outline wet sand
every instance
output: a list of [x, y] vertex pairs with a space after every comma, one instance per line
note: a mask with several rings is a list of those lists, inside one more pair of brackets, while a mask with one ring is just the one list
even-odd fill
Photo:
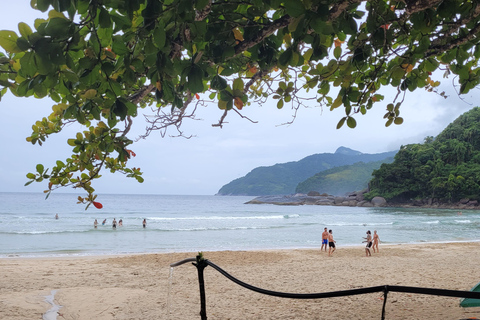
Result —
[[[60, 258], [0, 258], [0, 319], [18, 320], [42, 318], [53, 306], [46, 299], [54, 291], [53, 304], [60, 305], [56, 319], [80, 320], [141, 319], [199, 319], [200, 302], [196, 267], [189, 263], [176, 267], [171, 275], [170, 264], [197, 255], [193, 253], [144, 254], [123, 256], [72, 257]], [[460, 290], [469, 290], [480, 281], [480, 243], [451, 243], [445, 244], [397, 245], [380, 245], [380, 251], [367, 258], [363, 247], [338, 248], [331, 258], [319, 250], [306, 249], [290, 250], [204, 252], [205, 257], [235, 277], [251, 285], [270, 290], [295, 293], [317, 293], [384, 285], [395, 285]], [[211, 267], [204, 269], [208, 319], [380, 319], [383, 302], [383, 292], [344, 297], [310, 300], [299, 300], [267, 296], [247, 290], [232, 282]], [[480, 317], [480, 308], [461, 309], [458, 298], [391, 292], [388, 296], [386, 307], [386, 319], [460, 319]]]

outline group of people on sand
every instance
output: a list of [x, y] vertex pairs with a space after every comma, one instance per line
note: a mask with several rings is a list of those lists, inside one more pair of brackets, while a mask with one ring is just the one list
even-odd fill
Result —
[[325, 250], [326, 253], [327, 249], [327, 244], [329, 248], [328, 255], [328, 256], [332, 256], [333, 252], [336, 250], [336, 246], [335, 245], [336, 241], [333, 238], [333, 234], [331, 229], [327, 231], [327, 229], [325, 226], [324, 231], [322, 234], [322, 245], [321, 250]]
[[[112, 228], [116, 230], [117, 224], [116, 218], [113, 218], [112, 224]], [[118, 226], [120, 227], [123, 226], [123, 221], [121, 218], [118, 222]], [[143, 224], [143, 228], [146, 228], [146, 223], [147, 225], [146, 219], [143, 219], [142, 226]], [[96, 229], [98, 225], [98, 223], [97, 219], [95, 219], [94, 224], [94, 228]], [[105, 225], [107, 221], [107, 219], [104, 219], [102, 223], [102, 225]]]
[[[333, 233], [331, 229], [327, 231], [327, 228], [325, 227], [322, 233], [322, 243], [321, 250], [327, 251], [327, 244], [329, 249], [328, 252], [328, 256], [332, 256], [332, 255], [336, 249], [336, 242], [333, 238]], [[363, 238], [366, 240], [362, 242], [366, 244], [365, 251], [367, 257], [371, 255], [370, 249], [373, 249], [373, 252], [379, 252], [379, 248], [378, 245], [380, 240], [376, 230], [375, 229], [373, 237], [370, 230], [367, 230], [367, 236]]]

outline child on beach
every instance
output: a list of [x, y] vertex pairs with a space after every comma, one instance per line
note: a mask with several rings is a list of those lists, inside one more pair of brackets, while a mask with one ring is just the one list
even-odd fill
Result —
[[98, 224], [97, 219], [95, 219], [94, 224], [94, 228], [96, 229]]

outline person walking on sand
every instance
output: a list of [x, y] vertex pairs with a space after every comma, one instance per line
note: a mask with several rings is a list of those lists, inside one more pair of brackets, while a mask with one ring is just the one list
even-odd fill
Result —
[[117, 221], [116, 223], [115, 217], [112, 222], [112, 228], [115, 229], [116, 229]]
[[322, 234], [322, 241], [321, 252], [324, 248], [325, 253], [327, 250], [328, 242], [328, 238], [329, 234], [326, 227], [325, 226], [324, 231]]
[[94, 224], [94, 228], [96, 229], [98, 224], [97, 219], [95, 219]]
[[333, 252], [336, 250], [336, 246], [335, 245], [336, 241], [333, 238], [332, 230], [330, 228], [328, 236], [329, 250], [328, 256], [332, 256]]
[[379, 239], [379, 235], [378, 235], [376, 230], [374, 230], [373, 240], [373, 244], [372, 246], [374, 254], [376, 251], [378, 254], [379, 250], [378, 245], [380, 240]]
[[147, 223], [145, 218], [143, 221], [143, 228], [146, 228], [146, 225]]
[[372, 238], [370, 230], [368, 230], [366, 234], [367, 234], [367, 237], [365, 237], [366, 241], [363, 241], [363, 243], [367, 243], [365, 248], [366, 256], [371, 256], [370, 248], [372, 247]]

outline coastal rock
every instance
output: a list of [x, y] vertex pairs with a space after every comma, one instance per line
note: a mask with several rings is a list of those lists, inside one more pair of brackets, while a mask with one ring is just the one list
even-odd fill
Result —
[[312, 196], [310, 197], [316, 196], [320, 196], [320, 193], [317, 191], [311, 191], [307, 193], [307, 196]]
[[413, 203], [414, 206], [422, 206], [424, 204], [422, 200], [414, 200]]
[[[455, 209], [459, 210], [468, 209], [477, 209], [479, 206], [479, 201], [475, 200], [467, 199], [453, 203], [449, 202], [442, 202], [436, 198], [427, 198], [419, 200], [418, 199], [400, 203], [393, 202], [389, 203], [382, 197], [374, 197], [371, 201], [363, 199], [363, 192], [352, 192], [345, 196], [336, 196], [325, 194], [321, 194], [317, 196], [311, 196], [304, 194], [278, 195], [260, 196], [249, 201], [245, 204], [264, 204], [287, 205], [313, 205], [336, 206], [365, 207], [401, 207], [408, 208], [412, 207], [423, 208], [446, 209]], [[362, 198], [358, 198], [360, 194]], [[468, 200], [466, 204], [464, 200]]]
[[320, 199], [315, 202], [316, 205], [325, 205], [330, 206], [334, 205], [334, 201], [330, 199]]
[[341, 205], [346, 199], [345, 197], [335, 197], [334, 199], [334, 203], [337, 205]]
[[372, 198], [371, 202], [374, 207], [382, 207], [386, 206], [387, 202], [384, 197], [377, 197], [379, 196]]

